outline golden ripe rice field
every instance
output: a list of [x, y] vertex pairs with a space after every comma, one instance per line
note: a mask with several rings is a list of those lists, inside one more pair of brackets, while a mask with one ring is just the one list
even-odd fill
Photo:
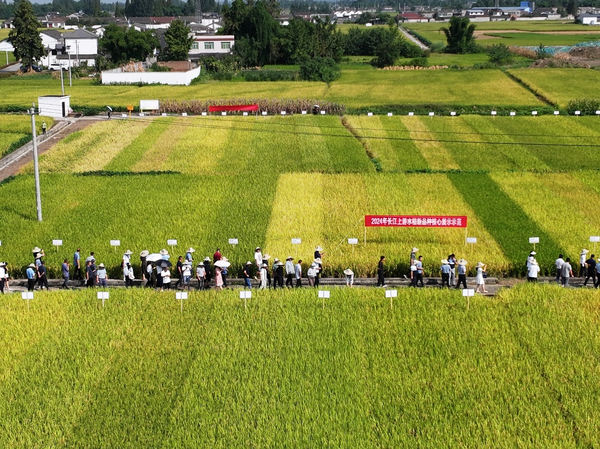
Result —
[[[37, 225], [33, 201], [23, 201], [23, 192], [32, 188], [31, 166], [25, 166], [22, 175], [0, 187], [5, 200], [1, 254], [17, 271], [27, 264], [31, 246], [47, 247], [52, 239], [64, 239], [65, 249], [47, 256], [53, 271], [75, 245], [95, 252], [116, 271], [121, 255], [110, 248], [108, 240], [117, 239], [134, 251], [161, 249], [171, 237], [179, 240], [178, 253], [193, 245], [204, 257], [221, 246], [237, 268], [252, 257], [253, 247], [260, 246], [275, 257], [293, 256], [308, 262], [316, 245], [326, 248], [325, 274], [337, 276], [348, 266], [359, 275], [372, 275], [379, 255], [386, 254], [388, 275], [401, 276], [406, 273], [410, 248], [416, 245], [424, 256], [428, 274], [437, 275], [440, 260], [452, 252], [469, 260], [472, 267], [481, 259], [494, 274], [523, 274], [530, 237], [539, 237], [538, 254], [544, 273], [549, 273], [559, 252], [576, 259], [581, 248], [589, 246], [589, 237], [600, 233], [597, 143], [599, 136], [595, 117], [398, 117], [331, 117], [181, 117], [101, 121], [69, 136], [40, 158], [45, 221]], [[389, 214], [468, 215], [468, 229], [391, 228], [363, 228], [365, 214]], [[476, 245], [465, 245], [466, 236], [479, 239]], [[239, 238], [239, 246], [229, 247], [228, 238]], [[359, 238], [359, 245], [348, 245], [347, 238]], [[292, 245], [291, 238], [301, 238], [301, 245]]]

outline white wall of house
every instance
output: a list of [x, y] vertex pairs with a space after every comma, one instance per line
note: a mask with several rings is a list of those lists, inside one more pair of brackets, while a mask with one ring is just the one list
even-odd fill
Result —
[[195, 36], [193, 44], [189, 54], [190, 56], [204, 54], [227, 54], [231, 52], [235, 42], [235, 37], [232, 35], [203, 35], [201, 36]]
[[126, 84], [145, 83], [152, 84], [154, 83], [170, 85], [190, 85], [191, 81], [200, 75], [200, 66], [186, 72], [122, 72], [120, 68], [111, 70], [101, 71], [102, 84], [117, 84], [121, 83]]
[[75, 57], [79, 54], [80, 55], [93, 55], [97, 54], [98, 50], [98, 39], [76, 39], [68, 38], [68, 34], [64, 39], [65, 43], [65, 47], [70, 47], [67, 51], [71, 56], [71, 58]]

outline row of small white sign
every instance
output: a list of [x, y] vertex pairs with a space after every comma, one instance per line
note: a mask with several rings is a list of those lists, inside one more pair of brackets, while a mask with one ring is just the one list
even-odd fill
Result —
[[[574, 116], [581, 116], [581, 111], [574, 111]], [[510, 111], [509, 116], [516, 116], [516, 111]], [[556, 116], [560, 115], [560, 111], [556, 110], [552, 113]], [[532, 111], [530, 115], [536, 116], [538, 115], [538, 111]], [[261, 111], [261, 116], [266, 116], [269, 114], [265, 111]], [[455, 116], [458, 114], [454, 111], [450, 111], [450, 116]], [[489, 113], [493, 116], [497, 116], [497, 111], [492, 111]], [[281, 111], [280, 115], [284, 116], [287, 115], [287, 111]], [[435, 116], [435, 112], [430, 112], [427, 114], [431, 117]], [[407, 116], [413, 116], [416, 114], [413, 112], [408, 112]], [[368, 117], [374, 116], [373, 112], [368, 112], [367, 115]], [[248, 117], [249, 113], [244, 110], [243, 115]], [[326, 115], [326, 111], [322, 110], [320, 112], [321, 115]], [[595, 113], [596, 115], [600, 116], [600, 110], [596, 110]], [[391, 118], [394, 114], [390, 112], [386, 115]], [[227, 112], [222, 111], [221, 114], [223, 116], [227, 116]], [[307, 115], [307, 111], [301, 111], [301, 115]], [[206, 112], [202, 112], [201, 115], [206, 116], [209, 114]], [[181, 116], [188, 116], [188, 113], [184, 112]], [[127, 114], [123, 113], [121, 117], [127, 117]], [[165, 117], [169, 114], [165, 113], [160, 114]], [[144, 113], [139, 113], [139, 116], [144, 116]]]
[[[168, 246], [177, 246], [178, 241], [174, 239], [170, 239], [166, 241]], [[589, 241], [595, 243], [600, 242], [600, 236], [590, 236]], [[52, 240], [52, 246], [63, 246], [63, 240]], [[473, 237], [467, 237], [465, 242], [473, 244], [477, 242], [477, 238]], [[539, 243], [539, 237], [529, 237], [529, 243], [534, 244]], [[348, 238], [348, 244], [353, 245], [358, 244], [358, 238]], [[110, 246], [120, 246], [120, 240], [110, 240]], [[229, 244], [234, 245], [240, 244], [237, 238], [235, 239], [228, 239]], [[292, 244], [301, 244], [301, 239], [295, 238], [290, 240]], [[0, 240], [0, 247], [2, 243]]]
[[[509, 116], [516, 116], [516, 111], [510, 111]], [[556, 110], [552, 113], [556, 116], [560, 115], [560, 111]], [[575, 111], [573, 115], [579, 116], [581, 115], [581, 111]], [[431, 117], [435, 116], [435, 112], [429, 112], [427, 116]], [[531, 115], [535, 116], [538, 115], [538, 111], [531, 111]], [[491, 111], [491, 116], [496, 116], [498, 111]], [[371, 112], [367, 112], [367, 116], [371, 117], [375, 115]], [[414, 112], [408, 112], [407, 116], [415, 116]], [[450, 116], [455, 116], [457, 115], [455, 111], [450, 112]], [[386, 114], [389, 117], [393, 116], [393, 113], [390, 112]], [[600, 116], [600, 110], [597, 110], [595, 113]]]
[[[248, 290], [241, 290], [239, 294], [240, 299], [248, 299], [252, 298], [252, 292]], [[318, 290], [318, 298], [330, 298], [331, 291], [326, 290]], [[385, 298], [393, 298], [397, 297], [397, 290], [385, 290]], [[184, 300], [188, 299], [188, 292], [176, 292], [176, 300]], [[109, 299], [109, 292], [97, 292], [97, 299], [105, 300]], [[22, 299], [29, 300], [34, 298], [34, 292], [22, 292]], [[474, 289], [462, 289], [463, 296], [474, 296]]]

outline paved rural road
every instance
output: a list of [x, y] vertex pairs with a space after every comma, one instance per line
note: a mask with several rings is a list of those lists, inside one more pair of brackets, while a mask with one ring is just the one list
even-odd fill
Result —
[[402, 34], [408, 39], [416, 45], [423, 50], [425, 50], [429, 48], [424, 44], [405, 30], [403, 27], [399, 26], [399, 29]]
[[20, 68], [21, 64], [20, 63], [17, 63], [10, 65], [0, 70], [0, 72], [17, 72]]

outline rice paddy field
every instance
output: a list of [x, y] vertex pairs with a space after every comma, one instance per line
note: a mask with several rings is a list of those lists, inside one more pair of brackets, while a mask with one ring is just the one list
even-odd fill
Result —
[[[539, 107], [543, 105], [531, 92], [509, 78], [501, 70], [453, 71], [448, 70], [399, 72], [393, 71], [347, 69], [343, 71], [342, 77], [329, 85], [318, 82], [244, 82], [206, 82], [191, 86], [105, 86], [93, 84], [91, 79], [73, 80], [73, 87], [65, 90], [66, 94], [71, 96], [71, 105], [103, 107], [108, 104], [124, 109], [130, 104], [138, 107], [140, 99], [179, 100], [196, 100], [242, 98], [266, 98], [313, 99], [341, 103], [350, 108], [361, 108], [405, 104], [462, 105], [467, 104], [482, 108], [518, 106]], [[42, 95], [61, 94], [61, 81], [42, 75], [16, 77], [0, 80], [0, 88], [3, 92], [0, 102], [0, 107], [16, 106], [25, 108]], [[491, 97], [486, 93], [491, 90], [503, 93]]]
[[[22, 174], [0, 186], [3, 231], [0, 258], [9, 262], [13, 271], [19, 272], [29, 263], [33, 246], [45, 247], [50, 270], [57, 273], [61, 262], [79, 245], [85, 253], [92, 251], [118, 275], [121, 254], [125, 249], [159, 251], [169, 238], [179, 240], [173, 252], [180, 255], [191, 245], [203, 259], [220, 247], [234, 265], [233, 275], [252, 257], [255, 245], [281, 260], [290, 255], [308, 262], [316, 245], [326, 248], [325, 274], [338, 277], [349, 266], [358, 276], [373, 275], [380, 254], [386, 254], [388, 275], [400, 276], [407, 272], [409, 249], [416, 245], [424, 256], [427, 275], [438, 275], [439, 261], [453, 252], [474, 264], [483, 260], [492, 274], [523, 274], [531, 236], [541, 238], [537, 250], [543, 273], [551, 273], [558, 252], [576, 259], [581, 248], [589, 246], [589, 237], [600, 234], [600, 185], [596, 182], [600, 167], [596, 153], [599, 134], [596, 117], [490, 117], [476, 116], [442, 117], [333, 116], [231, 117], [180, 117], [101, 121], [68, 136], [40, 158], [44, 223], [36, 223], [31, 165], [24, 167]], [[395, 228], [363, 228], [366, 214], [468, 215], [468, 229]], [[49, 248], [53, 239], [62, 239], [65, 246], [58, 251]], [[465, 245], [466, 236], [479, 238], [476, 245]], [[108, 244], [114, 239], [122, 241], [118, 252]], [[347, 238], [359, 238], [360, 245], [348, 245]], [[236, 247], [228, 245], [230, 237], [240, 240]], [[26, 191], [31, 191], [31, 201], [24, 200]], [[295, 238], [301, 239], [300, 245], [290, 243]]]
[[[0, 116], [0, 157], [2, 157], [19, 147], [31, 139], [31, 120], [30, 116], [16, 115], [12, 116], [8, 115]], [[49, 117], [39, 116], [36, 119], [36, 133], [42, 134], [42, 121], [46, 122], [48, 129], [50, 129], [53, 123], [53, 119]]]
[[600, 72], [596, 70], [573, 68], [569, 69], [552, 68], [543, 70], [531, 69], [511, 69], [509, 72], [539, 94], [543, 96], [561, 107], [565, 107], [570, 100], [579, 99], [596, 99], [600, 98]]
[[[483, 46], [487, 46], [502, 43], [511, 46], [538, 46], [542, 43], [547, 46], [561, 46], [572, 45], [582, 42], [595, 41], [600, 39], [600, 32], [592, 27], [569, 22], [553, 21], [520, 21], [485, 22], [475, 22], [477, 43]], [[444, 33], [440, 32], [440, 28], [448, 26], [448, 22], [433, 22], [429, 23], [409, 23], [403, 24], [404, 27], [415, 31], [432, 42], [446, 43]]]
[[191, 293], [182, 307], [173, 294], [141, 290], [112, 290], [104, 308], [93, 291], [36, 293], [28, 305], [16, 295], [5, 296], [0, 305], [0, 379], [3, 386], [0, 390], [0, 445], [7, 448], [30, 447], [410, 447], [594, 447], [599, 444], [600, 394], [597, 379], [600, 342], [597, 331], [599, 296], [592, 291], [529, 285], [502, 291], [496, 298], [473, 297], [468, 310], [460, 292], [402, 289], [391, 305], [380, 289], [334, 289], [324, 304], [314, 290], [255, 292], [246, 309], [235, 291]]

